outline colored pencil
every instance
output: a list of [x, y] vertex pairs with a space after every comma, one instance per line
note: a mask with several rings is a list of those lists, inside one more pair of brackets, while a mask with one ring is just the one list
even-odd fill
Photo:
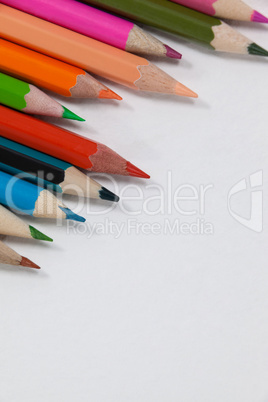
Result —
[[106, 78], [134, 89], [173, 94], [184, 96], [196, 97], [197, 95], [151, 63], [143, 58], [130, 53], [126, 52], [67, 29], [56, 25], [2, 4], [0, 16], [0, 35], [7, 39], [79, 67]]
[[1, 135], [9, 139], [40, 151], [66, 161], [81, 168], [91, 171], [100, 172], [145, 178], [149, 178], [149, 176], [106, 146], [74, 133], [35, 118], [4, 107], [0, 105], [0, 131]]
[[217, 51], [231, 52], [239, 54], [249, 54], [263, 56], [268, 56], [268, 52], [235, 30], [225, 23], [214, 17], [208, 16], [199, 12], [171, 2], [167, 0], [83, 0], [83, 2], [97, 6], [139, 22], [147, 24], [155, 27], [184, 37], [190, 40], [197, 42]]
[[248, 21], [263, 23], [268, 23], [268, 18], [261, 14], [257, 11], [253, 9], [248, 5], [244, 2], [240, 0], [170, 0], [179, 4], [196, 10], [203, 13], [220, 18], [233, 19], [233, 20]]
[[143, 54], [147, 56], [162, 56], [179, 59], [181, 58], [181, 54], [177, 52], [140, 28], [131, 22], [78, 2], [79, 1], [73, 0], [2, 0], [2, 3], [69, 29], [126, 51], [133, 53]]
[[0, 242], [0, 263], [3, 264], [8, 265], [21, 266], [31, 268], [40, 269], [40, 267], [27, 258], [20, 255], [1, 241]]
[[13, 213], [7, 209], [0, 205], [0, 234], [3, 235], [20, 237], [24, 238], [40, 240], [52, 242], [53, 240], [47, 236], [42, 233], [32, 226], [27, 224]]
[[61, 105], [36, 87], [32, 85], [2, 73], [0, 73], [0, 103], [25, 113], [42, 115], [76, 120], [81, 121], [86, 121], [75, 114], [68, 109]]
[[23, 179], [55, 191], [105, 200], [119, 202], [119, 197], [95, 181], [90, 178], [75, 167], [68, 163], [10, 140], [0, 137], [0, 169], [12, 175], [18, 175], [22, 174]]
[[[64, 96], [78, 98], [101, 98], [122, 99], [117, 95], [81, 69], [31, 50], [5, 40], [0, 39], [0, 70], [3, 72], [24, 80], [40, 87], [47, 89]], [[2, 7], [6, 7], [1, 4], [0, 16], [2, 12]]]
[[10, 175], [0, 170], [0, 203], [17, 211], [40, 218], [49, 218], [70, 219], [82, 222], [86, 220], [78, 215], [77, 215], [64, 205], [58, 201], [58, 199], [49, 191], [33, 184]]

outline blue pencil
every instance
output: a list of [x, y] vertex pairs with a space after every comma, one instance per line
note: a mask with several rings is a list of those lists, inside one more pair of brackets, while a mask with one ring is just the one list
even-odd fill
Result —
[[69, 219], [81, 222], [86, 220], [73, 212], [63, 204], [59, 202], [57, 198], [49, 191], [33, 184], [10, 175], [4, 172], [0, 171], [0, 203], [11, 208], [21, 212], [35, 217], [50, 218]]

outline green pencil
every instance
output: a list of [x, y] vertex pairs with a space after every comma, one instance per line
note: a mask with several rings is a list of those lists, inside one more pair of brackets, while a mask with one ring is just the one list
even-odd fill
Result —
[[0, 73], [0, 103], [26, 113], [57, 117], [81, 121], [85, 121], [84, 120], [60, 104], [33, 85], [27, 83], [2, 73]]
[[128, 18], [179, 35], [207, 46], [213, 50], [243, 54], [249, 54], [263, 56], [268, 56], [268, 52], [220, 20], [166, 0], [82, 0], [86, 3], [100, 7]]

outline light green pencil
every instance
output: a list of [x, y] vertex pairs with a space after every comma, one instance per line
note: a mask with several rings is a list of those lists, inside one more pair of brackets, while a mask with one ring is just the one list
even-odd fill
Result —
[[32, 85], [2, 73], [0, 73], [0, 103], [25, 113], [33, 114], [63, 118], [81, 121], [85, 121], [84, 120], [60, 104], [36, 87]]

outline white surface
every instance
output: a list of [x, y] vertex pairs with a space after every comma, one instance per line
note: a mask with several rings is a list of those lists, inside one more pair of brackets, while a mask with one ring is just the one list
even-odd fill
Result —
[[[125, 190], [126, 185], [137, 185], [143, 195], [142, 200], [124, 200], [109, 212], [103, 211], [108, 205], [94, 201], [88, 214], [89, 203], [75, 209], [87, 216], [87, 234], [67, 233], [66, 225], [57, 228], [53, 222], [28, 220], [55, 240], [53, 245], [8, 238], [7, 243], [42, 266], [41, 272], [4, 267], [0, 271], [0, 315], [1, 319], [0, 368], [0, 402], [89, 402], [268, 402], [268, 341], [267, 192], [268, 147], [267, 130], [267, 59], [216, 54], [168, 35], [151, 30], [160, 38], [183, 53], [184, 58], [180, 63], [169, 61], [155, 61], [160, 67], [200, 94], [199, 101], [135, 93], [116, 85], [109, 86], [123, 96], [125, 102], [61, 101], [68, 107], [88, 119], [86, 124], [64, 122], [64, 126], [108, 145], [152, 176], [150, 181], [116, 177], [117, 190], [108, 179], [97, 176], [100, 182], [126, 196], [138, 196], [138, 190], [133, 187]], [[259, 233], [245, 227], [233, 218], [227, 208], [228, 191], [238, 182], [258, 171], [263, 171], [263, 194], [264, 202], [263, 231]], [[134, 220], [140, 223], [158, 223], [162, 230], [167, 219], [171, 224], [178, 219], [186, 224], [202, 219], [213, 226], [213, 234], [127, 234], [126, 226], [118, 239], [111, 232], [103, 234], [99, 225], [88, 239], [92, 225], [110, 221], [120, 226]], [[204, 216], [199, 211], [191, 216], [176, 212], [173, 200], [168, 211], [167, 174], [171, 174], [173, 192], [184, 183], [196, 188], [202, 185], [213, 185], [206, 193]], [[264, 47], [268, 47], [268, 27], [241, 23], [236, 25], [245, 34]], [[232, 197], [232, 210], [239, 215], [250, 218], [250, 190]], [[149, 203], [149, 199], [161, 191], [148, 185], [156, 185], [163, 190], [165, 206], [163, 212], [148, 216], [144, 208], [154, 211], [159, 208], [159, 199]], [[199, 201], [180, 201], [180, 208], [189, 211], [198, 210]], [[251, 0], [251, 4], [268, 15], [268, 3], [264, 0]], [[65, 197], [66, 204], [76, 208], [76, 199]], [[261, 212], [255, 204], [255, 194], [252, 199], [257, 214]], [[252, 223], [258, 225], [258, 215]]]

